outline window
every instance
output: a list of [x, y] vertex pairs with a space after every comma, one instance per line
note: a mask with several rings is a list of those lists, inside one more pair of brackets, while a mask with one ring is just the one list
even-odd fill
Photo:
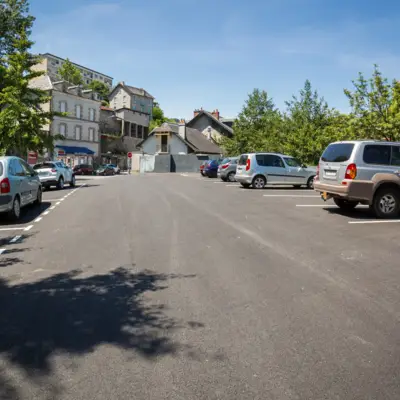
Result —
[[3, 174], [3, 165], [1, 161], [0, 163], [0, 176], [4, 175]]
[[64, 101], [60, 101], [60, 112], [67, 112], [67, 103]]
[[243, 166], [245, 166], [247, 162], [248, 158], [248, 156], [246, 155], [241, 155], [239, 160], [238, 165]]
[[330, 144], [325, 150], [321, 157], [321, 160], [327, 162], [344, 162], [349, 160], [353, 151], [354, 145], [353, 143], [336, 143], [334, 144]]
[[24, 173], [26, 176], [30, 176], [35, 173], [34, 172], [31, 166], [28, 165], [25, 161], [21, 160], [19, 161], [24, 171]]
[[51, 168], [51, 169], [55, 168], [55, 167], [54, 163], [53, 163], [43, 162], [45, 163], [41, 163], [34, 165], [33, 169], [36, 170], [44, 168]]
[[391, 165], [400, 166], [400, 147], [398, 146], [392, 146], [392, 152]]
[[90, 108], [89, 111], [89, 119], [90, 121], [94, 121], [95, 119], [95, 110], [92, 108]]
[[89, 141], [94, 141], [94, 136], [95, 132], [94, 128], [89, 128]]
[[256, 159], [257, 163], [259, 166], [272, 167], [284, 168], [284, 165], [282, 159], [278, 156], [274, 155], [262, 154], [258, 154], [257, 156], [256, 154]]
[[82, 117], [82, 106], [80, 105], [76, 105], [75, 108], [76, 114], [76, 118], [81, 119]]
[[23, 168], [19, 161], [17, 159], [13, 159], [10, 164], [10, 174], [14, 176], [25, 176], [25, 173]]
[[59, 126], [59, 134], [65, 136], [67, 131], [67, 127], [66, 124], [62, 123], [60, 123]]
[[75, 129], [75, 138], [76, 140], [80, 140], [83, 138], [81, 137], [82, 131], [82, 127], [80, 126], [76, 126]]
[[363, 161], [368, 164], [390, 165], [391, 146], [387, 145], [366, 145], [364, 149], [363, 157]]
[[302, 163], [301, 165], [300, 161], [294, 158], [284, 157], [284, 160], [289, 167], [301, 167]]

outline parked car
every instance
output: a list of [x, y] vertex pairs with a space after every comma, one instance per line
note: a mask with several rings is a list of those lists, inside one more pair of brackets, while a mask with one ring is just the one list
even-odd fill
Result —
[[218, 169], [220, 162], [219, 160], [210, 160], [206, 165], [204, 169], [205, 176], [209, 177], [210, 178], [216, 178], [218, 174]]
[[360, 203], [368, 205], [378, 218], [391, 218], [399, 215], [400, 207], [400, 142], [360, 141], [344, 141], [330, 144], [325, 150], [320, 159], [317, 176], [314, 185], [315, 190], [319, 192], [325, 201], [332, 197], [336, 205], [345, 210], [351, 210]]
[[200, 173], [202, 176], [206, 176], [205, 173], [204, 168], [205, 170], [205, 166], [211, 161], [209, 160], [205, 160], [207, 161], [202, 162], [200, 166]]
[[73, 169], [73, 173], [76, 175], [92, 175], [93, 173], [93, 168], [91, 165], [87, 164], [78, 164], [80, 165], [76, 165]]
[[41, 183], [43, 188], [46, 189], [54, 185], [58, 189], [63, 189], [66, 183], [73, 187], [75, 186], [75, 175], [70, 167], [60, 161], [46, 162], [48, 161], [36, 164], [33, 168], [38, 174]]
[[98, 167], [96, 171], [96, 175], [100, 175], [104, 176], [115, 175], [115, 171], [114, 168], [109, 165], [102, 165]]
[[34, 203], [40, 205], [42, 201], [42, 187], [37, 173], [24, 161], [17, 157], [0, 157], [0, 213], [6, 213], [11, 219], [18, 220], [21, 214], [21, 208], [29, 204]]
[[267, 185], [292, 185], [296, 187], [306, 186], [311, 189], [313, 185], [314, 178], [316, 174], [316, 169], [310, 168], [300, 162], [296, 159], [287, 155], [276, 153], [249, 153], [240, 155], [235, 178], [243, 187], [248, 188], [251, 186], [256, 189], [262, 189]]
[[120, 174], [121, 170], [120, 169], [117, 165], [113, 164], [106, 164], [109, 166], [113, 168], [115, 172], [115, 174]]
[[218, 177], [219, 177], [224, 181], [228, 181], [233, 182], [235, 181], [235, 177], [237, 165], [239, 158], [240, 157], [229, 157], [224, 159], [218, 167]]

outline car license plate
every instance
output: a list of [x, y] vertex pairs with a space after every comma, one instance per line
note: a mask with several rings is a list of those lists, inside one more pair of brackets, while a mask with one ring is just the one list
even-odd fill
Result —
[[40, 176], [46, 176], [47, 174], [47, 172], [43, 171], [42, 171], [37, 174]]
[[325, 170], [325, 175], [329, 177], [335, 177], [336, 175], [336, 171], [330, 170]]

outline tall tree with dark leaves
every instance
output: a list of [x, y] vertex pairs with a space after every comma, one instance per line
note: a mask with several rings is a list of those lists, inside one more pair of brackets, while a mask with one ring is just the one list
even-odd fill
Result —
[[30, 24], [26, 24], [15, 36], [12, 49], [4, 58], [5, 66], [2, 71], [3, 86], [0, 92], [0, 152], [7, 154], [13, 153], [25, 157], [28, 150], [41, 151], [45, 149], [52, 150], [54, 141], [60, 137], [50, 135], [42, 129], [48, 123], [56, 113], [44, 110], [42, 105], [50, 101], [50, 99], [45, 91], [30, 87], [30, 80], [42, 76], [43, 72], [32, 71], [32, 67], [38, 63], [38, 58], [29, 53], [32, 43], [28, 38]]

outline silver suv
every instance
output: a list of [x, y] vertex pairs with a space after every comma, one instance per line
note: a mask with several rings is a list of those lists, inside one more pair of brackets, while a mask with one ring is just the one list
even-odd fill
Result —
[[313, 188], [313, 181], [316, 174], [316, 170], [309, 168], [291, 156], [275, 153], [248, 153], [240, 156], [236, 172], [235, 178], [243, 187], [248, 188], [251, 186], [257, 189], [262, 189], [267, 185], [292, 185], [300, 188], [303, 184], [309, 188]]
[[8, 213], [9, 217], [16, 220], [20, 218], [21, 208], [29, 204], [34, 203], [40, 205], [42, 201], [42, 190], [40, 181], [37, 173], [24, 161], [17, 157], [0, 157], [0, 213]]
[[330, 144], [325, 150], [321, 157], [317, 171], [317, 175], [314, 185], [315, 190], [321, 193], [322, 198], [326, 201], [331, 197], [341, 209], [351, 210], [360, 203], [369, 205], [375, 215], [381, 218], [391, 218], [397, 216], [400, 210], [400, 142], [362, 141], [344, 141]]
[[223, 181], [235, 182], [235, 177], [237, 165], [239, 158], [240, 157], [229, 157], [224, 159], [218, 167], [218, 177]]

